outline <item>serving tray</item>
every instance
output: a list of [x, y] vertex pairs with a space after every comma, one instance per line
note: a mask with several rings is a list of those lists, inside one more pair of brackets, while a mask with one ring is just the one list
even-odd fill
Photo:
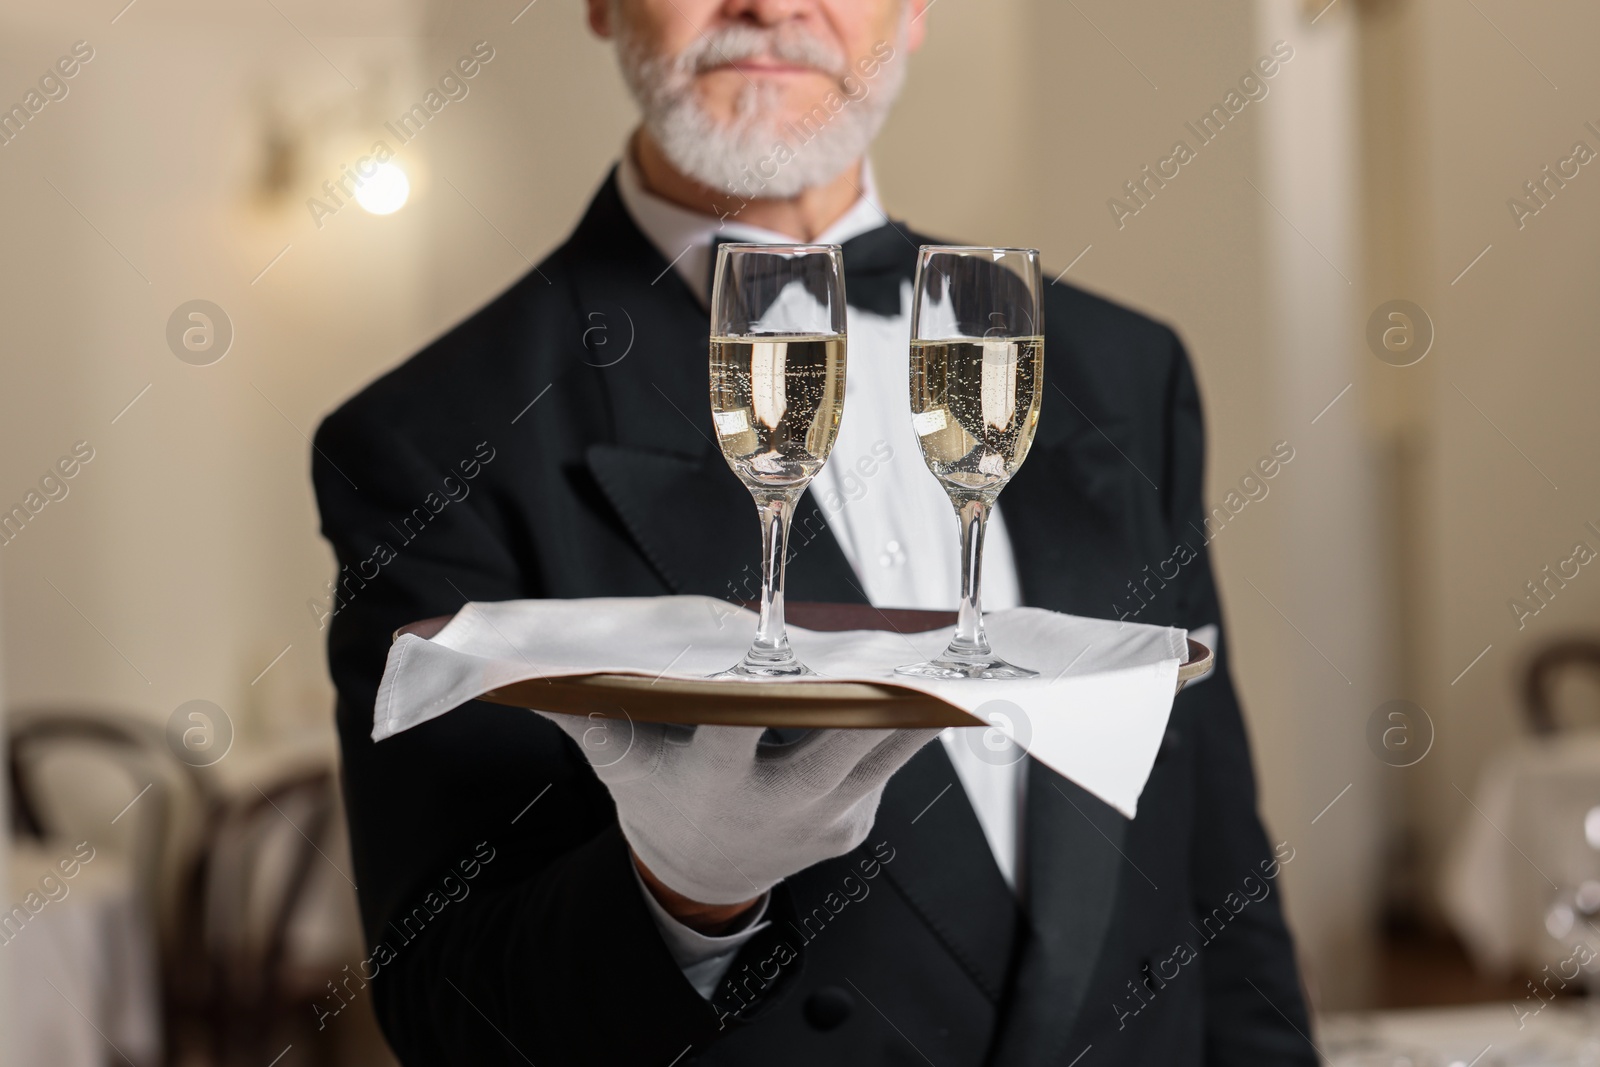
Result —
[[[928, 694], [901, 685], [820, 680], [805, 682], [648, 678], [633, 674], [599, 674], [519, 681], [488, 692], [481, 700], [506, 706], [646, 722], [808, 728], [900, 728], [990, 725], [968, 712]], [[877, 608], [859, 604], [791, 602], [785, 606], [788, 624], [815, 631], [882, 630], [910, 634], [955, 626], [956, 612]], [[1210, 670], [1215, 659], [1211, 650], [1190, 638], [1187, 660], [1178, 667], [1177, 689]], [[430, 638], [442, 630], [452, 617], [441, 616], [405, 626], [395, 633]]]

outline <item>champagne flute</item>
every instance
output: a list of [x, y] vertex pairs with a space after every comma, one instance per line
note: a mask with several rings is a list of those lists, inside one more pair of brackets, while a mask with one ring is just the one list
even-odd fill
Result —
[[960, 522], [962, 596], [955, 635], [940, 658], [897, 668], [900, 674], [937, 679], [1015, 679], [1035, 676], [1038, 672], [1008, 663], [992, 653], [985, 635], [980, 604], [981, 564], [986, 523], [1000, 492], [1027, 457], [1037, 426], [1043, 382], [1043, 330], [1040, 263], [1037, 249], [925, 246], [919, 250], [911, 325], [910, 394], [913, 423], [926, 464], [949, 496]]
[[762, 527], [762, 592], [757, 632], [745, 659], [717, 678], [782, 678], [812, 675], [790, 649], [784, 622], [784, 576], [787, 540], [794, 506], [830, 454], [836, 438], [845, 395], [846, 326], [841, 249], [836, 245], [771, 245], [727, 243], [718, 247], [711, 305], [710, 399], [719, 445], [728, 464], [755, 499]]

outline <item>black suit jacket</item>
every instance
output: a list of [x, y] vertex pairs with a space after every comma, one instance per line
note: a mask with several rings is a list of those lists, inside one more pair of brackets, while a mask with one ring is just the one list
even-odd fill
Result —
[[[942, 745], [930, 744], [889, 783], [872, 836], [855, 853], [801, 872], [774, 891], [770, 927], [745, 947], [711, 1004], [695, 993], [670, 958], [636, 885], [609, 795], [562, 732], [529, 712], [473, 703], [377, 745], [370, 740], [375, 692], [394, 629], [480, 599], [698, 594], [750, 598], [760, 575], [754, 506], [710, 440], [705, 312], [627, 215], [611, 179], [565, 245], [493, 302], [340, 408], [317, 432], [312, 469], [324, 526], [342, 570], [317, 612], [327, 622], [355, 866], [371, 957], [315, 1010], [326, 1027], [351, 996], [370, 995], [388, 1039], [406, 1064], [984, 1064], [1314, 1064], [1307, 1021], [1274, 879], [1292, 847], [1270, 847], [1257, 816], [1250, 756], [1222, 645], [1217, 675], [1181, 694], [1136, 820], [1129, 822], [1075, 785], [1032, 763], [1026, 815], [1026, 904], [1009, 893]], [[1062, 612], [1197, 627], [1220, 619], [1203, 541], [1201, 408], [1186, 353], [1168, 328], [1067, 285], [1046, 289], [1046, 389], [1036, 445], [1004, 497], [1025, 602]], [[858, 602], [864, 597], [822, 514], [805, 501], [795, 523], [787, 590], [791, 599]], [[889, 226], [852, 244], [845, 271], [910, 277], [919, 237]]]

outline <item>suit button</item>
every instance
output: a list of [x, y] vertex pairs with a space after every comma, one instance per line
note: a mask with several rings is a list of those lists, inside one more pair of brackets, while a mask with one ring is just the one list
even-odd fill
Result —
[[820, 1031], [829, 1031], [843, 1024], [853, 1012], [855, 1002], [849, 993], [839, 987], [827, 986], [819, 989], [805, 999], [802, 1009], [803, 1016], [812, 1027]]

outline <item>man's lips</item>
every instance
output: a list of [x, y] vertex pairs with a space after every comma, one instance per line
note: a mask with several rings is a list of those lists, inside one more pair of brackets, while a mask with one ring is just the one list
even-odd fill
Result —
[[731, 71], [746, 75], [775, 76], [798, 76], [805, 75], [828, 76], [826, 72], [814, 67], [777, 60], [763, 59], [745, 59], [730, 62], [711, 68], [706, 72]]

